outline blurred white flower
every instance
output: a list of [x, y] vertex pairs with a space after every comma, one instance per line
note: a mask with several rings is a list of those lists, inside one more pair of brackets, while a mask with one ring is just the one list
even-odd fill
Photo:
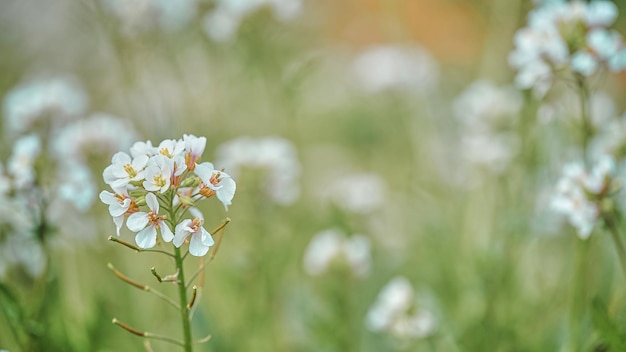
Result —
[[304, 268], [307, 273], [314, 276], [320, 275], [329, 269], [332, 263], [337, 260], [342, 260], [346, 262], [354, 274], [358, 276], [363, 276], [368, 273], [371, 265], [370, 246], [369, 241], [366, 236], [358, 235], [347, 237], [341, 232], [334, 229], [329, 229], [321, 232], [315, 235], [307, 247], [304, 257]]
[[599, 159], [590, 172], [586, 171], [582, 163], [569, 163], [564, 166], [562, 178], [557, 182], [556, 192], [551, 201], [551, 206], [553, 210], [567, 217], [570, 224], [576, 228], [578, 235], [581, 239], [585, 239], [589, 237], [601, 215], [601, 202], [604, 198], [609, 196], [614, 184], [615, 166], [614, 160], [608, 156], [604, 156]]
[[123, 33], [131, 36], [143, 32], [151, 30], [157, 26], [166, 31], [174, 31], [179, 29], [191, 21], [196, 14], [197, 10], [197, 0], [178, 0], [174, 1], [166, 0], [102, 0], [107, 10], [121, 22], [121, 28]]
[[46, 263], [46, 256], [40, 243], [34, 236], [34, 230], [36, 219], [31, 208], [31, 199], [21, 195], [12, 198], [0, 197], [0, 228], [2, 228], [4, 237], [0, 242], [0, 277], [4, 276], [6, 272], [9, 268], [17, 266], [23, 268], [30, 277], [37, 277], [43, 273]]
[[302, 9], [302, 0], [216, 0], [217, 4], [215, 8], [205, 16], [204, 23], [204, 29], [206, 34], [214, 40], [221, 42], [232, 40], [236, 34], [241, 22], [245, 19], [245, 17], [263, 7], [270, 7], [278, 20], [283, 21], [288, 21], [293, 19], [299, 15]]
[[59, 198], [70, 202], [79, 210], [83, 212], [87, 211], [93, 203], [96, 197], [97, 189], [92, 176], [90, 169], [82, 163], [66, 163], [63, 167], [58, 169], [59, 179], [57, 194]]
[[234, 178], [239, 174], [242, 167], [247, 167], [265, 169], [267, 173], [264, 180], [264, 185], [267, 195], [275, 202], [282, 205], [288, 205], [296, 201], [300, 193], [298, 181], [300, 174], [300, 165], [295, 146], [288, 140], [276, 137], [255, 138], [241, 137], [220, 145], [217, 150], [217, 159], [216, 164], [225, 168]]
[[347, 211], [360, 214], [366, 214], [371, 213], [379, 209], [386, 200], [387, 194], [387, 185], [384, 179], [375, 173], [357, 173], [335, 176], [334, 175], [332, 180], [327, 182], [325, 186], [320, 191], [323, 198], [328, 200]]
[[488, 81], [480, 80], [473, 83], [454, 100], [453, 107], [455, 116], [460, 123], [461, 138], [460, 153], [466, 161], [474, 165], [484, 167], [495, 173], [501, 173], [506, 169], [512, 159], [517, 155], [519, 142], [516, 134], [513, 132], [518, 123], [519, 114], [522, 106], [522, 99], [519, 93], [511, 87], [500, 87]]
[[517, 86], [523, 89], [532, 88], [537, 97], [543, 97], [550, 87], [556, 73], [570, 70], [585, 76], [590, 76], [596, 73], [599, 67], [607, 67], [612, 71], [617, 72], [626, 68], [625, 62], [621, 58], [624, 45], [620, 33], [606, 29], [617, 19], [617, 7], [612, 2], [604, 0], [596, 0], [589, 3], [576, 0], [571, 2], [561, 1], [547, 1], [539, 5], [528, 14], [528, 25], [517, 32], [514, 38], [515, 48], [509, 57], [509, 64], [518, 70], [515, 81]]
[[53, 152], [53, 156], [60, 162], [76, 162], [87, 163], [92, 154], [101, 154], [109, 157], [113, 155], [117, 150], [129, 148], [136, 138], [136, 134], [133, 128], [126, 121], [111, 115], [101, 113], [97, 113], [87, 118], [76, 121], [60, 128], [52, 137], [51, 146]]
[[12, 154], [8, 161], [7, 168], [7, 172], [12, 176], [15, 189], [22, 189], [30, 187], [35, 180], [36, 176], [34, 166], [37, 158], [41, 152], [41, 141], [37, 135], [31, 134], [18, 139], [14, 144]]
[[366, 324], [369, 329], [375, 332], [385, 332], [397, 338], [403, 339], [410, 338], [423, 338], [432, 335], [435, 331], [437, 327], [437, 322], [433, 313], [421, 302], [417, 298], [412, 286], [406, 278], [402, 277], [396, 277], [389, 282], [380, 292], [374, 304], [367, 313], [366, 320]]
[[46, 119], [47, 126], [52, 130], [70, 120], [80, 116], [85, 112], [88, 104], [88, 98], [86, 94], [75, 80], [69, 77], [51, 77], [27, 82], [19, 85], [8, 92], [4, 99], [4, 117], [5, 121], [4, 128], [7, 135], [13, 135], [23, 133], [34, 127], [39, 120]]
[[409, 46], [393, 45], [389, 44], [371, 47], [360, 53], [353, 61], [352, 68], [361, 87], [368, 92], [373, 93], [393, 88], [410, 90], [425, 94], [436, 88], [439, 79], [438, 64], [427, 50], [417, 45]]

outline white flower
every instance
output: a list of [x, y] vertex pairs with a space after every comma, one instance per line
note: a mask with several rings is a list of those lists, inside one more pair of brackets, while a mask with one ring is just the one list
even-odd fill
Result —
[[127, 221], [127, 226], [131, 231], [138, 232], [135, 239], [138, 246], [145, 249], [154, 247], [156, 245], [157, 235], [157, 230], [160, 232], [162, 237], [165, 242], [170, 242], [174, 237], [174, 235], [164, 220], [167, 217], [163, 215], [158, 215], [159, 209], [159, 203], [156, 196], [152, 193], [147, 193], [145, 199], [150, 212], [138, 212], [131, 214]]
[[354, 72], [362, 88], [369, 92], [378, 92], [393, 88], [409, 89], [422, 93], [427, 93], [436, 87], [438, 83], [438, 64], [426, 49], [418, 46], [382, 45], [369, 48], [358, 55], [352, 64]]
[[134, 143], [132, 147], [130, 149], [131, 157], [136, 158], [141, 155], [151, 157], [157, 154], [158, 154], [158, 149], [155, 147], [153, 147], [151, 141], [141, 142], [143, 141], [139, 141]]
[[37, 135], [32, 134], [23, 137], [16, 141], [14, 145], [12, 154], [7, 165], [7, 172], [13, 177], [14, 183], [14, 187], [18, 189], [23, 189], [31, 186], [35, 179], [35, 175], [34, 164], [41, 151], [41, 141]]
[[323, 231], [315, 235], [307, 248], [304, 257], [304, 269], [308, 274], [316, 276], [321, 274], [326, 271], [335, 260], [344, 260], [349, 266], [352, 272], [359, 276], [366, 275], [369, 271], [371, 262], [369, 241], [366, 237], [359, 235], [354, 235], [348, 238], [343, 233], [332, 229]]
[[385, 180], [378, 175], [373, 173], [356, 173], [353, 174], [334, 176], [332, 180], [326, 183], [322, 192], [322, 196], [347, 211], [362, 214], [372, 213], [381, 207], [387, 196], [387, 186]]
[[301, 12], [302, 4], [302, 0], [217, 0], [217, 3], [213, 11], [207, 14], [204, 20], [204, 25], [205, 33], [214, 40], [224, 42], [232, 39], [236, 34], [240, 24], [245, 17], [259, 9], [267, 6], [271, 7], [276, 18], [282, 21], [287, 21], [293, 19]]
[[188, 170], [194, 170], [197, 162], [204, 151], [206, 144], [206, 137], [198, 137], [191, 135], [184, 134], [183, 139], [185, 146], [185, 162]]
[[285, 205], [291, 204], [296, 201], [300, 193], [298, 181], [301, 169], [295, 146], [288, 140], [276, 137], [267, 137], [254, 139], [247, 137], [241, 137], [222, 144], [217, 151], [217, 164], [225, 167], [234, 178], [242, 167], [258, 168], [267, 171], [262, 183], [269, 198], [278, 204]]
[[203, 228], [204, 220], [199, 212], [193, 215], [197, 215], [193, 220], [187, 219], [178, 224], [175, 229], [175, 235], [173, 243], [176, 247], [180, 247], [184, 243], [188, 236], [192, 235], [189, 244], [189, 253], [195, 256], [203, 256], [209, 251], [210, 247], [214, 245], [214, 241], [210, 233]]
[[615, 169], [614, 160], [606, 155], [605, 157], [600, 158], [590, 173], [587, 173], [581, 163], [572, 163], [566, 164], [563, 168], [563, 175], [557, 184], [556, 192], [551, 202], [551, 206], [553, 210], [567, 217], [571, 225], [575, 227], [580, 238], [585, 239], [589, 237], [601, 215], [600, 206], [600, 201], [607, 196], [613, 184], [613, 180]]
[[90, 169], [86, 166], [80, 163], [65, 163], [59, 170], [60, 179], [61, 181], [58, 187], [58, 195], [61, 199], [69, 201], [79, 210], [83, 212], [87, 211], [95, 199], [96, 195], [96, 186], [93, 181]]
[[158, 152], [168, 158], [172, 159], [177, 156], [182, 154], [185, 149], [186, 143], [181, 140], [168, 139], [161, 142], [158, 147]]
[[222, 202], [227, 211], [229, 205], [231, 205], [236, 189], [236, 183], [227, 173], [214, 169], [213, 164], [209, 162], [198, 164], [194, 171], [198, 177], [199, 176], [203, 183], [204, 187], [200, 189], [200, 194], [208, 198], [214, 194], [216, 195], [218, 199]]
[[522, 89], [533, 88], [536, 97], [543, 97], [551, 85], [555, 72], [569, 72], [568, 68], [585, 76], [589, 76], [597, 72], [597, 68], [603, 66], [615, 71], [621, 69], [623, 65], [617, 63], [618, 50], [622, 45], [622, 38], [618, 33], [607, 29], [614, 21], [617, 16], [617, 7], [609, 1], [592, 1], [588, 3], [580, 1], [555, 1], [540, 5], [529, 13], [527, 27], [520, 29], [515, 36], [515, 48], [509, 57], [509, 64], [517, 69], [516, 84]]
[[149, 161], [145, 171], [145, 179], [143, 182], [143, 186], [146, 190], [154, 192], [159, 191], [157, 192], [163, 193], [168, 190], [171, 184], [171, 179], [173, 175], [173, 171], [169, 159], [162, 155], [156, 155], [149, 160]]
[[136, 138], [136, 134], [128, 122], [108, 114], [98, 113], [87, 118], [76, 121], [61, 128], [54, 134], [51, 144], [54, 157], [62, 163], [70, 163], [78, 161], [85, 163], [89, 160], [92, 154], [102, 155], [104, 151], [107, 158], [114, 154], [118, 150], [128, 148]]
[[17, 86], [7, 94], [4, 100], [5, 131], [10, 134], [23, 133], [34, 127], [37, 121], [48, 116], [53, 117], [49, 122], [53, 128], [66, 122], [80, 115], [85, 111], [88, 104], [88, 97], [72, 77], [50, 77], [28, 82]]
[[375, 332], [388, 332], [393, 336], [399, 338], [422, 338], [433, 334], [436, 328], [437, 324], [435, 316], [428, 308], [424, 307], [419, 303], [412, 286], [406, 278], [402, 277], [396, 277], [389, 282], [380, 292], [374, 304], [367, 313], [366, 319], [366, 323], [369, 329]]
[[120, 188], [113, 193], [106, 191], [102, 191], [99, 196], [101, 201], [109, 206], [109, 212], [116, 226], [116, 231], [118, 236], [120, 235], [120, 231], [126, 214], [132, 210], [137, 211], [138, 209], [134, 201], [129, 196], [126, 188]]
[[115, 189], [125, 187], [132, 181], [139, 181], [144, 179], [144, 171], [149, 159], [146, 155], [140, 155], [131, 160], [131, 157], [127, 154], [123, 152], [118, 152], [112, 156], [112, 164], [104, 169], [103, 176], [105, 182]]

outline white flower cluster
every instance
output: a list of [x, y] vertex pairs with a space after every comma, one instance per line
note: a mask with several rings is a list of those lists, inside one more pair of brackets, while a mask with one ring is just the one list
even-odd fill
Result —
[[237, 34], [240, 24], [245, 17], [263, 7], [270, 7], [276, 18], [282, 21], [287, 21], [292, 19], [299, 15], [302, 9], [302, 0], [217, 0], [217, 5], [212, 11], [205, 16], [204, 23], [204, 27], [206, 34], [214, 40], [222, 42], [231, 40]]
[[41, 192], [36, 185], [36, 174], [34, 170], [35, 163], [41, 151], [41, 141], [36, 135], [28, 135], [18, 140], [14, 145], [12, 153], [5, 169], [0, 163], [0, 276], [4, 275], [10, 266], [20, 266], [26, 269], [27, 273], [34, 277], [42, 273], [45, 266], [45, 255], [36, 232], [41, 221], [40, 216], [41, 209], [37, 208], [41, 201]]
[[[178, 249], [189, 239], [189, 253], [195, 256], [204, 256], [214, 243], [211, 234], [203, 228], [204, 220], [202, 215], [197, 209], [192, 208], [196, 201], [215, 196], [222, 202], [226, 209], [230, 205], [236, 189], [236, 183], [227, 173], [214, 169], [212, 162], [197, 163], [206, 146], [206, 138], [185, 134], [182, 139], [176, 140], [172, 139], [164, 140], [155, 148], [150, 141], [136, 142], [130, 149], [130, 155], [124, 152], [117, 152], [112, 159], [112, 163], [103, 172], [104, 181], [112, 188], [114, 192], [104, 191], [100, 192], [100, 200], [109, 206], [109, 212], [116, 226], [118, 237], [125, 218], [129, 230], [137, 233], [135, 240], [138, 246], [145, 249], [155, 247], [158, 232], [164, 242], [172, 242]], [[189, 209], [193, 219], [182, 219]]]
[[488, 81], [481, 81], [473, 82], [455, 101], [453, 106], [455, 115], [461, 124], [461, 130], [463, 134], [461, 140], [461, 153], [465, 160], [475, 165], [483, 166], [496, 173], [504, 170], [517, 153], [518, 137], [513, 131], [517, 125], [518, 115], [522, 106], [522, 99], [519, 93], [511, 87], [500, 87]]
[[182, 27], [190, 21], [196, 14], [197, 6], [197, 0], [179, 0], [175, 1], [165, 0], [102, 0], [104, 7], [120, 21], [123, 33], [130, 36], [158, 27], [167, 31], [173, 31]]
[[24, 82], [13, 89], [5, 96], [3, 105], [5, 126], [5, 134], [12, 135], [24, 133], [31, 129], [44, 118], [49, 118], [50, 127], [54, 128], [80, 116], [86, 111], [88, 104], [88, 97], [78, 84], [73, 78], [65, 76], [58, 76]]
[[360, 235], [354, 235], [350, 237], [346, 237], [340, 230], [330, 229], [321, 232], [315, 235], [307, 247], [304, 257], [304, 268], [307, 273], [314, 276], [320, 275], [329, 269], [330, 266], [336, 261], [341, 261], [346, 262], [353, 274], [359, 276], [365, 276], [369, 271], [371, 263], [370, 250], [370, 244], [367, 237]]
[[566, 216], [571, 225], [575, 227], [580, 238], [585, 239], [589, 237], [602, 214], [602, 201], [610, 196], [618, 185], [615, 176], [615, 162], [611, 157], [605, 156], [600, 158], [590, 173], [586, 171], [584, 165], [576, 162], [567, 164], [563, 167], [563, 174], [557, 185], [556, 193], [552, 199], [551, 206], [555, 211]]
[[427, 50], [417, 45], [407, 46], [393, 45], [389, 44], [368, 48], [359, 54], [353, 61], [352, 68], [361, 87], [367, 92], [374, 93], [390, 89], [406, 89], [422, 93], [426, 93], [436, 88], [439, 79], [438, 64]]
[[334, 176], [332, 180], [325, 183], [320, 194], [326, 199], [346, 211], [361, 214], [369, 214], [379, 209], [385, 203], [387, 196], [387, 183], [382, 177], [374, 173], [355, 173], [346, 175]]
[[267, 174], [264, 180], [264, 185], [267, 194], [276, 204], [289, 205], [296, 201], [300, 194], [300, 187], [298, 183], [301, 169], [295, 146], [288, 140], [276, 137], [254, 138], [242, 137], [226, 142], [217, 148], [217, 162], [229, 170], [235, 178], [239, 173], [242, 167], [247, 167], [266, 170]]
[[385, 332], [396, 338], [403, 339], [408, 339], [423, 338], [431, 335], [436, 332], [437, 325], [437, 321], [432, 311], [421, 302], [417, 298], [413, 288], [409, 281], [403, 277], [396, 277], [389, 282], [380, 292], [375, 303], [370, 309], [366, 317], [366, 322], [369, 329], [375, 332]]
[[591, 76], [603, 66], [614, 72], [626, 69], [626, 47], [619, 32], [609, 29], [617, 17], [618, 10], [615, 4], [606, 0], [596, 0], [589, 2], [577, 1], [547, 1], [530, 12], [528, 16], [528, 25], [517, 32], [514, 39], [515, 48], [509, 57], [509, 63], [519, 71], [515, 79], [516, 85], [524, 89], [532, 88], [537, 96], [542, 97], [551, 86], [554, 77], [557, 73], [570, 71], [585, 76]]
[[[4, 98], [4, 117], [6, 132], [12, 137], [22, 135], [27, 132], [34, 132], [28, 136], [18, 140], [15, 144], [24, 143], [34, 145], [33, 139], [37, 139], [38, 148], [47, 152], [45, 156], [56, 161], [57, 183], [52, 192], [57, 199], [47, 199], [51, 203], [58, 200], [69, 201], [79, 210], [86, 211], [92, 204], [96, 197], [97, 188], [88, 165], [89, 159], [94, 155], [104, 155], [108, 158], [117, 150], [128, 147], [136, 138], [133, 128], [123, 121], [113, 116], [100, 113], [84, 118], [88, 105], [88, 96], [80, 87], [76, 80], [66, 76], [55, 76], [42, 78], [20, 84], [11, 90]], [[30, 168], [22, 167], [15, 178], [16, 182], [30, 184], [35, 176], [34, 163], [26, 163]], [[54, 179], [51, 175], [40, 175], [41, 179], [49, 180]], [[41, 140], [49, 140], [49, 145], [41, 145]], [[54, 169], [46, 166], [45, 171]], [[16, 150], [22, 149], [16, 145]]]

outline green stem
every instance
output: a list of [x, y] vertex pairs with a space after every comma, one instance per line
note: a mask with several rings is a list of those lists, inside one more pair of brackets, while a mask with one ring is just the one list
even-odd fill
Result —
[[589, 142], [594, 132], [591, 122], [590, 114], [589, 109], [589, 90], [585, 78], [581, 76], [577, 76], [576, 79], [580, 104], [582, 128], [582, 137], [583, 155], [586, 162], [587, 160], [587, 151]]
[[187, 306], [187, 296], [184, 273], [183, 262], [183, 258], [181, 254], [180, 248], [174, 246], [175, 254], [175, 258], [176, 266], [178, 270], [178, 278], [179, 282], [178, 285], [179, 297], [180, 303], [179, 303], [181, 315], [183, 330], [183, 334], [184, 352], [191, 352], [192, 350], [191, 328], [190, 327], [189, 310]]
[[574, 278], [570, 311], [569, 342], [569, 347], [566, 351], [578, 351], [580, 344], [580, 337], [582, 333], [582, 316], [585, 305], [584, 303], [586, 298], [585, 285], [585, 280], [587, 269], [589, 243], [589, 239], [585, 240], [578, 239], [576, 246], [576, 263]]
[[615, 245], [624, 275], [626, 275], [626, 250], [622, 241], [621, 236], [618, 228], [616, 224], [613, 220], [610, 215], [605, 217], [605, 222], [606, 226], [611, 234], [614, 241]]

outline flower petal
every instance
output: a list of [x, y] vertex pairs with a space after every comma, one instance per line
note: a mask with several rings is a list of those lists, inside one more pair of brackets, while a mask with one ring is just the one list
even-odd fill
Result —
[[163, 221], [161, 221], [163, 220], [159, 221], [159, 228], [161, 232], [162, 239], [166, 242], [171, 242], [174, 237], [174, 235], [167, 224]]
[[141, 231], [136, 235], [135, 240], [138, 246], [145, 249], [151, 248], [156, 245], [156, 240], [157, 232], [155, 226], [149, 226]]
[[130, 215], [127, 221], [127, 225], [128, 229], [134, 232], [137, 232], [145, 228], [149, 221], [148, 214], [144, 212], [138, 212]]
[[146, 203], [150, 210], [151, 210], [156, 214], [158, 214], [159, 208], [159, 203], [156, 197], [153, 193], [147, 193], [145, 199], [146, 199]]
[[203, 242], [201, 236], [198, 234], [194, 234], [191, 238], [189, 248], [189, 253], [195, 256], [204, 256], [208, 251], [210, 247], [211, 246], [206, 246]]

